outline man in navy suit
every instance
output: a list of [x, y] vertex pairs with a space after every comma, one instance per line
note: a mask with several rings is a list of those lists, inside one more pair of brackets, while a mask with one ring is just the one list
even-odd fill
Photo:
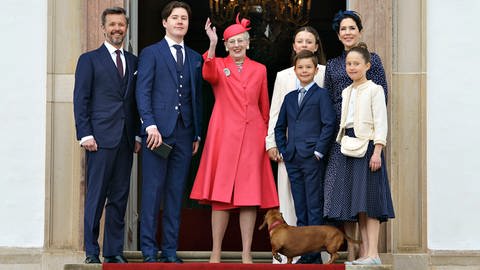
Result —
[[[202, 79], [201, 74], [201, 56], [185, 45], [183, 39], [187, 32], [191, 15], [191, 9], [188, 4], [178, 1], [171, 1], [163, 8], [161, 16], [166, 35], [161, 41], [143, 49], [139, 59], [137, 90], [136, 94], [138, 107], [142, 122], [143, 145], [142, 150], [142, 173], [143, 177], [140, 228], [140, 245], [145, 262], [168, 262], [179, 263], [183, 261], [176, 255], [182, 200], [185, 183], [188, 174], [192, 156], [197, 152], [199, 143], [201, 127], [200, 122], [201, 113], [200, 100]], [[157, 220], [161, 205], [163, 204], [161, 257], [157, 259], [158, 247], [156, 239]], [[173, 146], [170, 154], [166, 159], [151, 151], [160, 146], [163, 142]]]
[[123, 256], [124, 232], [124, 218], [128, 197], [133, 154], [139, 151], [141, 146], [135, 139], [140, 124], [135, 97], [135, 75], [137, 68], [137, 58], [132, 54], [123, 50], [123, 43], [128, 27], [128, 20], [125, 10], [119, 7], [105, 9], [101, 17], [105, 41], [101, 48], [82, 54], [78, 61], [75, 75], [74, 98], [74, 110], [77, 138], [82, 146], [86, 151], [87, 168], [86, 177], [86, 189], [84, 220], [84, 236], [86, 255], [85, 263], [100, 263], [99, 256], [100, 249], [98, 243], [100, 219], [105, 206], [105, 224], [103, 246], [104, 261], [111, 263], [122, 263], [127, 262]]
[[[279, 151], [285, 163], [291, 186], [297, 218], [297, 226], [323, 225], [323, 180], [326, 163], [324, 158], [330, 146], [335, 124], [335, 116], [327, 90], [318, 86], [314, 81], [314, 77], [318, 70], [318, 60], [313, 52], [305, 50], [298, 53], [294, 59], [294, 67], [299, 83], [299, 89], [286, 95], [279, 114], [275, 129], [275, 137]], [[315, 263], [321, 261], [320, 253], [303, 255], [297, 263]]]

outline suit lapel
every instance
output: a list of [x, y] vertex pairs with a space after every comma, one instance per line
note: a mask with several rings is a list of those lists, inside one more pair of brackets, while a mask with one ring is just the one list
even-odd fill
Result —
[[[317, 90], [317, 87], [315, 83], [307, 92], [303, 99], [303, 100], [299, 108], [298, 114], [299, 113], [302, 111], [302, 110], [304, 106], [308, 101], [308, 100], [313, 94], [313, 92]], [[297, 96], [298, 98], [298, 93]]]
[[120, 86], [121, 86], [121, 80], [116, 66], [111, 57], [109, 52], [105, 45], [102, 45], [98, 50], [99, 54], [101, 63], [106, 69], [108, 74], [111, 78], [113, 82], [119, 84], [115, 88], [122, 94], [120, 91], [122, 90]]
[[176, 81], [178, 80], [176, 73], [175, 63], [174, 65], [175, 60], [173, 56], [166, 40], [162, 39], [159, 43], [158, 42], [159, 46], [158, 48], [160, 53], [164, 59], [168, 69], [173, 79]]
[[129, 93], [130, 88], [131, 84], [133, 81], [133, 75], [135, 71], [134, 72], [133, 67], [132, 58], [130, 54], [126, 52], [124, 52], [126, 61], [126, 71], [125, 75], [127, 78], [127, 84], [124, 97], [126, 97]]
[[186, 57], [185, 62], [186, 67], [189, 69], [190, 79], [190, 84], [191, 90], [192, 100], [195, 100], [195, 92], [196, 82], [195, 78], [196, 74], [195, 65], [192, 54], [190, 50], [191, 49], [186, 46], [184, 46], [185, 52]]
[[296, 113], [293, 115], [297, 116], [295, 117], [298, 118], [299, 112], [298, 100], [298, 96], [299, 94], [298, 89], [296, 90], [294, 90], [291, 92], [295, 91], [296, 93], [292, 99], [290, 103], [290, 105], [293, 109], [293, 113], [294, 112]]

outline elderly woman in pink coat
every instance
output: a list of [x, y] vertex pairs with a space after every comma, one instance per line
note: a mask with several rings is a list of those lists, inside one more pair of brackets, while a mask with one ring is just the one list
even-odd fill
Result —
[[265, 150], [265, 143], [264, 139], [267, 133], [269, 109], [269, 105], [266, 70], [265, 66], [248, 58], [245, 51], [249, 48], [249, 20], [243, 19], [239, 22], [238, 15], [236, 23], [230, 26], [224, 31], [223, 37], [225, 47], [229, 54], [226, 58], [215, 57], [215, 50], [218, 39], [215, 27], [212, 28], [210, 20], [206, 21], [205, 29], [210, 41], [209, 50], [203, 55], [205, 62], [203, 68], [203, 76], [212, 86], [215, 99], [215, 103], [209, 125], [204, 149], [199, 168], [190, 197], [212, 206], [212, 236], [213, 244], [210, 262], [216, 263], [221, 261], [221, 248], [223, 237], [229, 221], [230, 209], [240, 209], [240, 226], [242, 241], [242, 263], [251, 263], [252, 259], [250, 254], [257, 209], [278, 207], [278, 199], [273, 176], [268, 156]]

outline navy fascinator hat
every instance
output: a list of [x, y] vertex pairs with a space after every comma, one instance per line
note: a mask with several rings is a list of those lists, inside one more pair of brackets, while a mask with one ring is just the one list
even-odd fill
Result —
[[350, 18], [354, 20], [360, 32], [363, 28], [360, 16], [357, 12], [349, 10], [345, 10], [345, 11], [340, 10], [338, 13], [336, 13], [333, 19], [332, 26], [333, 30], [337, 33], [339, 33], [340, 24], [342, 20], [346, 18]]

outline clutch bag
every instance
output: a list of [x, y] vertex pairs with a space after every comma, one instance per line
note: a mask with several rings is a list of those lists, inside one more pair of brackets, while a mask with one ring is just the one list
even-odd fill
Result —
[[167, 159], [172, 149], [172, 146], [163, 142], [162, 143], [162, 144], [156, 148], [155, 147], [152, 151], [159, 156], [165, 159]]

